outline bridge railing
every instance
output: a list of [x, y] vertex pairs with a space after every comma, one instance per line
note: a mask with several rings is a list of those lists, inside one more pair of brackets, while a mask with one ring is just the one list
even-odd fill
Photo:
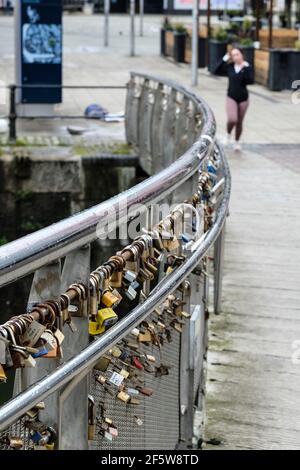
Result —
[[[33, 367], [26, 367], [32, 359], [27, 357], [25, 367], [17, 368], [14, 397], [0, 408], [0, 444], [3, 448], [20, 447], [27, 449], [54, 446], [59, 449], [160, 448], [191, 447], [199, 436], [196, 429], [201, 420], [201, 399], [203, 395], [210, 272], [214, 278], [214, 311], [219, 314], [222, 277], [222, 261], [224, 234], [230, 196], [230, 172], [223, 150], [215, 140], [215, 119], [208, 105], [199, 97], [174, 82], [146, 75], [132, 73], [128, 88], [126, 108], [126, 130], [128, 142], [137, 148], [142, 169], [151, 176], [144, 182], [106, 202], [0, 248], [0, 288], [31, 273], [35, 273], [29, 299], [27, 316], [16, 317], [0, 328], [0, 335], [9, 342], [12, 352], [21, 354], [13, 340], [29, 332], [28, 322], [46, 323], [49, 330], [49, 316], [53, 318], [51, 335], [59, 328], [64, 335], [63, 352], [50, 359], [37, 358]], [[137, 204], [146, 215], [144, 229], [128, 248], [117, 254], [124, 264], [117, 269], [112, 259], [91, 274], [90, 246], [99, 236], [99, 227], [108, 226], [110, 234], [118, 226], [135, 221]], [[128, 299], [124, 308], [122, 300], [118, 308], [119, 321], [104, 333], [91, 337], [91, 323], [95, 324], [98, 303], [103, 302], [106, 290], [98, 284], [95, 313], [95, 278], [111, 283], [111, 275], [131, 273], [136, 269], [135, 288], [138, 292], [135, 303], [128, 302], [129, 286], [122, 285], [122, 295]], [[192, 233], [175, 233], [174, 220], [185, 218], [184, 205], [192, 212]], [[155, 274], [149, 277], [136, 263], [145, 263]], [[171, 208], [161, 219], [161, 203]]]

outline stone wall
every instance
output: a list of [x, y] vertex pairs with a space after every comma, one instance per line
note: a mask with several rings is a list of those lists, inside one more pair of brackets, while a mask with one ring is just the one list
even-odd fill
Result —
[[[132, 167], [119, 167], [117, 163], [107, 165], [101, 162], [101, 154], [94, 158], [89, 158], [88, 153], [84, 155], [75, 154], [71, 147], [41, 147], [27, 148], [10, 151], [2, 151], [0, 158], [0, 245], [26, 235], [51, 224], [59, 221], [73, 214], [104, 201], [135, 184], [136, 180], [136, 169]], [[0, 324], [10, 316], [23, 313], [29, 292], [31, 281], [31, 275], [10, 286], [0, 289]], [[112, 246], [104, 246], [98, 243], [93, 246], [92, 263], [94, 267], [103, 260], [103, 250], [112, 250]]]

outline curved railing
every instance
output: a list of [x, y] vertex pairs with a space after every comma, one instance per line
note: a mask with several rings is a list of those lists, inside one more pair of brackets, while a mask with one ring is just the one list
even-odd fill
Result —
[[[107, 220], [107, 211], [113, 213], [117, 220], [122, 221], [126, 211], [137, 204], [148, 206], [162, 199], [167, 195], [173, 192], [196, 173], [200, 164], [206, 157], [211, 149], [211, 145], [215, 137], [216, 126], [214, 117], [209, 107], [204, 101], [175, 83], [146, 75], [134, 74], [134, 76], [148, 84], [151, 80], [162, 87], [166, 87], [192, 101], [195, 107], [195, 115], [200, 114], [202, 118], [202, 126], [200, 138], [193, 144], [196, 133], [191, 134], [187, 150], [179, 159], [159, 173], [154, 175], [146, 181], [104, 203], [98, 205], [81, 213], [8, 244], [0, 248], [0, 287], [15, 281], [19, 278], [31, 273], [43, 266], [65, 256], [74, 250], [92, 242], [97, 239], [96, 227], [103, 219], [107, 223], [113, 224], [113, 220]], [[138, 145], [142, 142], [130, 133], [131, 121], [140, 121], [140, 112], [136, 113], [132, 112], [129, 103], [133, 101], [132, 92], [133, 78], [128, 87], [127, 114], [127, 134], [129, 142]], [[170, 138], [166, 133], [164, 138]]]
[[[198, 241], [192, 244], [188, 255], [183, 263], [155, 287], [146, 300], [98, 339], [77, 352], [62, 365], [32, 385], [0, 408], [0, 432], [5, 430], [41, 401], [60, 390], [60, 396], [67, 396], [91, 370], [99, 358], [123, 338], [146, 318], [173, 292], [188, 278], [211, 248], [215, 247], [214, 273], [215, 277], [215, 309], [219, 310], [221, 283], [221, 269], [222, 243], [226, 218], [228, 214], [231, 185], [230, 172], [224, 152], [215, 139], [216, 126], [214, 117], [209, 107], [201, 98], [173, 82], [147, 75], [132, 73], [128, 88], [126, 111], [126, 129], [128, 142], [137, 148], [142, 168], [152, 175], [146, 181], [104, 203], [0, 248], [0, 287], [38, 270], [63, 257], [68, 256], [97, 239], [97, 227], [100, 222], [110, 223], [113, 230], [114, 224], [121, 223], [136, 204], [143, 204], [147, 209], [155, 203], [173, 195], [173, 202], [182, 202], [196, 190], [199, 170], [206, 169], [206, 160], [214, 154], [218, 154], [220, 165], [218, 179], [211, 193], [218, 195], [215, 214], [212, 226]], [[110, 220], [108, 213], [112, 213], [114, 217]], [[57, 425], [61, 432], [62, 422]]]

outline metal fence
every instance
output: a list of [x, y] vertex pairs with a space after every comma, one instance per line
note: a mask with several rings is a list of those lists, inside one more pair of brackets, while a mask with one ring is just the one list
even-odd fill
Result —
[[[27, 310], [36, 313], [36, 308], [43, 309], [48, 298], [56, 302], [74, 281], [87, 287], [87, 298], [82, 300], [92, 305], [90, 265], [90, 244], [97, 239], [98, 223], [111, 222], [111, 228], [123, 221], [128, 211], [130, 221], [133, 216], [131, 212], [137, 204], [143, 204], [151, 215], [149, 229], [160, 222], [159, 216], [152, 209], [157, 202], [182, 203], [196, 197], [206, 210], [206, 227], [191, 240], [181, 240], [176, 248], [174, 258], [181, 261], [166, 270], [160, 269], [165, 250], [161, 248], [158, 266], [159, 273], [154, 288], [145, 280], [139, 302], [110, 329], [92, 341], [89, 337], [89, 318], [87, 314], [71, 319], [77, 330], [76, 334], [64, 327], [64, 358], [37, 361], [35, 368], [18, 369], [14, 397], [0, 408], [0, 444], [2, 448], [39, 448], [49, 442], [49, 431], [46, 439], [36, 439], [36, 434], [43, 435], [42, 431], [36, 429], [35, 419], [51, 428], [56, 437], [54, 446], [59, 449], [156, 449], [189, 448], [196, 444], [193, 428], [195, 414], [200, 413], [204, 373], [209, 287], [208, 277], [210, 269], [214, 276], [214, 304], [216, 313], [220, 312], [220, 298], [222, 275], [222, 258], [225, 226], [230, 196], [230, 171], [222, 149], [215, 140], [215, 120], [209, 107], [202, 99], [175, 83], [155, 77], [132, 73], [128, 88], [126, 108], [126, 130], [128, 143], [135, 146], [140, 157], [140, 165], [150, 176], [146, 181], [108, 201], [74, 216], [0, 248], [0, 288], [30, 273], [35, 273]], [[112, 383], [112, 374], [116, 373], [126, 386]], [[152, 337], [144, 342], [140, 337], [141, 332]], [[137, 331], [139, 339], [138, 345], [132, 340]], [[25, 423], [33, 415], [34, 426]], [[128, 350], [132, 363], [127, 361]], [[135, 246], [141, 245], [138, 238]]]
[[[8, 106], [4, 105], [3, 110], [0, 117], [8, 120], [8, 127], [9, 141], [12, 143], [16, 142], [18, 135], [18, 121], [45, 121], [62, 120], [66, 121], [77, 120], [75, 121], [84, 120], [101, 120], [105, 121], [105, 97], [104, 92], [100, 97], [103, 108], [103, 115], [92, 116], [85, 112], [91, 101], [100, 99], [96, 92], [101, 91], [107, 92], [108, 90], [111, 92], [118, 90], [123, 90], [126, 94], [126, 87], [121, 85], [107, 86], [87, 85], [83, 86], [71, 85], [12, 85], [8, 86], [0, 86], [0, 92], [4, 91], [4, 93], [8, 92]], [[75, 105], [64, 107], [58, 105], [53, 113], [49, 114], [39, 114], [34, 111], [34, 114], [22, 113], [18, 108], [20, 98], [18, 94], [25, 90], [41, 91], [42, 89], [47, 90], [55, 89], [67, 92], [74, 92], [83, 90], [87, 92], [86, 103], [82, 102], [80, 109]], [[71, 97], [65, 97], [65, 101], [71, 100]]]

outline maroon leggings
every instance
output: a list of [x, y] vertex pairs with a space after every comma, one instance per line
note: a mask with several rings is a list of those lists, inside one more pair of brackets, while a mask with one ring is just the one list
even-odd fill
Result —
[[227, 129], [228, 134], [230, 134], [235, 126], [235, 135], [236, 141], [239, 141], [242, 133], [243, 127], [243, 121], [247, 110], [249, 105], [249, 100], [238, 103], [233, 98], [227, 97], [226, 105], [227, 115], [228, 116]]

